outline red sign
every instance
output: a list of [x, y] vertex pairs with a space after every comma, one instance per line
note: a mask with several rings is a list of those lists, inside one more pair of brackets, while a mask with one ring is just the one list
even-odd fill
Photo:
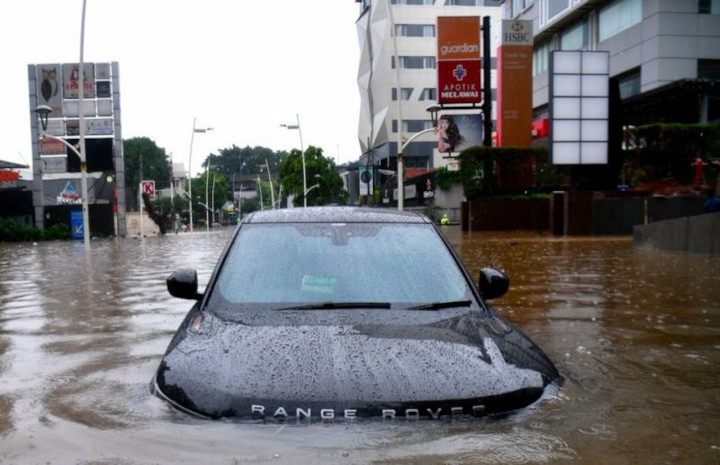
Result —
[[482, 85], [481, 80], [482, 70], [481, 61], [480, 16], [471, 16], [467, 17], [437, 17], [438, 102], [442, 104], [479, 103], [482, 99]]
[[145, 181], [141, 181], [141, 190], [142, 194], [146, 194], [150, 196], [154, 196], [155, 194], [155, 181], [151, 180], [143, 180]]
[[7, 182], [16, 181], [20, 179], [20, 175], [18, 172], [10, 171], [4, 171], [0, 170], [0, 182]]

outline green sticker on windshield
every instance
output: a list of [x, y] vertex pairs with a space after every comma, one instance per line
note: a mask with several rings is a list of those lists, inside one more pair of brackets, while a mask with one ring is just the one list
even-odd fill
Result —
[[304, 294], [320, 294], [329, 295], [334, 293], [335, 291], [336, 278], [317, 276], [305, 275], [302, 280], [301, 291]]

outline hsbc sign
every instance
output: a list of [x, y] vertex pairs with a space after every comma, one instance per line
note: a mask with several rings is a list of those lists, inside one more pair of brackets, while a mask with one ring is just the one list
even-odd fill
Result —
[[533, 45], [532, 21], [518, 20], [502, 20], [502, 31], [500, 41], [502, 45]]
[[463, 103], [479, 103], [482, 99], [481, 70], [480, 16], [472, 16], [468, 17], [437, 17], [438, 95], [438, 102], [442, 104], [450, 103], [454, 104]]

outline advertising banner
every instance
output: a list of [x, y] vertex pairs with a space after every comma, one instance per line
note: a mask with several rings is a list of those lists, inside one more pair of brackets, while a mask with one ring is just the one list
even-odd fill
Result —
[[358, 168], [359, 172], [359, 195], [363, 196], [366, 195], [371, 195], [372, 191], [373, 182], [372, 177], [372, 168], [368, 169], [368, 167], [364, 165], [360, 165]]
[[[104, 135], [113, 136], [113, 122], [112, 118], [92, 118], [84, 120], [85, 126], [85, 135], [90, 136], [97, 136]], [[79, 120], [66, 120], [66, 128], [68, 136], [79, 136]]]
[[43, 105], [47, 105], [51, 107], [53, 111], [50, 115], [52, 117], [58, 117], [62, 116], [62, 94], [61, 90], [62, 76], [62, 70], [60, 64], [45, 64], [36, 66], [36, 77], [37, 87], [36, 91], [38, 106]]
[[65, 145], [59, 140], [46, 138], [40, 141], [40, 155], [64, 155], [67, 153], [67, 149]]
[[67, 172], [67, 155], [63, 156], [57, 156], [41, 157], [43, 166], [42, 169], [43, 174], [59, 173], [63, 173]]
[[449, 154], [457, 153], [471, 146], [481, 146], [483, 141], [483, 120], [481, 114], [451, 114], [443, 113], [438, 118], [438, 151], [442, 153]]
[[532, 143], [532, 71], [533, 49], [532, 21], [503, 20], [501, 28], [501, 39], [497, 54], [498, 59], [497, 124], [497, 146], [506, 146], [529, 147]]
[[[63, 95], [65, 99], [77, 99], [79, 96], [79, 82], [80, 78], [79, 71], [79, 64], [75, 63], [76, 64], [63, 64]], [[95, 85], [94, 68], [92, 63], [84, 63], [84, 73], [83, 78], [84, 98], [95, 98]]]
[[72, 210], [70, 213], [71, 216], [70, 221], [71, 231], [71, 235], [72, 239], [83, 239], [84, 237], [83, 216], [83, 212], [80, 210]]
[[466, 17], [437, 17], [438, 103], [443, 104], [478, 103], [482, 101], [481, 66], [480, 16], [470, 16]]

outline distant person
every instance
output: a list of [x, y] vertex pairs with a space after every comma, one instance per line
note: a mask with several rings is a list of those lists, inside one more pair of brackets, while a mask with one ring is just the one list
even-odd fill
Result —
[[450, 153], [455, 152], [458, 146], [464, 141], [464, 137], [460, 133], [458, 126], [452, 115], [440, 115], [439, 134], [440, 134], [439, 141], [439, 151], [443, 153]]
[[705, 203], [703, 207], [703, 213], [715, 213], [720, 212], [720, 198], [717, 196], [715, 191], [710, 191], [708, 200]]

